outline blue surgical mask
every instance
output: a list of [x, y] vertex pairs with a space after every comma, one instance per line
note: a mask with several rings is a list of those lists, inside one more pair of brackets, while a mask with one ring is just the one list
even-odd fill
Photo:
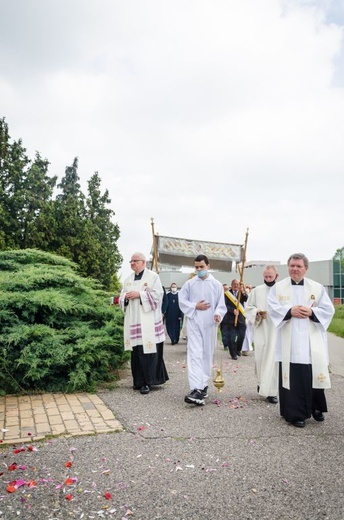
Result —
[[207, 275], [207, 271], [205, 268], [204, 270], [198, 271], [197, 270], [197, 275], [199, 278], [203, 278]]

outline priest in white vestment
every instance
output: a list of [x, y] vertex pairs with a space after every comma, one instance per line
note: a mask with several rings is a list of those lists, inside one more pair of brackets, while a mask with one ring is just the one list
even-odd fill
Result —
[[278, 404], [278, 365], [275, 354], [276, 329], [267, 311], [267, 298], [271, 287], [275, 284], [278, 277], [278, 273], [276, 267], [272, 265], [266, 265], [263, 271], [264, 284], [257, 286], [250, 292], [248, 300], [245, 306], [246, 320], [252, 325], [252, 338], [254, 346], [255, 366], [255, 370], [258, 385], [257, 390], [260, 395], [266, 397], [269, 402], [274, 404]]
[[300, 253], [289, 256], [288, 263], [289, 277], [277, 283], [271, 288], [268, 298], [268, 309], [271, 318], [277, 330], [276, 351], [276, 359], [280, 365], [279, 375], [280, 411], [285, 420], [297, 427], [304, 427], [306, 419], [312, 417], [319, 422], [325, 421], [323, 413], [328, 411], [324, 389], [330, 388], [329, 363], [327, 340], [327, 329], [334, 314], [334, 307], [324, 287], [320, 284], [305, 277], [309, 264], [306, 256]]
[[208, 386], [212, 373], [213, 358], [215, 346], [217, 339], [217, 326], [221, 321], [227, 310], [224, 299], [222, 284], [213, 277], [208, 271], [210, 266], [208, 258], [204, 255], [198, 255], [194, 262], [197, 276], [185, 282], [179, 293], [179, 305], [181, 310], [187, 318], [187, 363], [190, 392], [185, 398], [185, 402], [198, 405], [204, 405], [204, 400], [208, 395]]
[[161, 385], [169, 379], [165, 366], [163, 356], [163, 344], [165, 337], [162, 314], [163, 288], [158, 274], [146, 268], [146, 259], [142, 253], [134, 253], [131, 258], [130, 263], [133, 273], [125, 280], [120, 297], [120, 305], [125, 313], [124, 324], [124, 350], [131, 350], [131, 367], [133, 379], [133, 388], [144, 394], [149, 393], [152, 385]]

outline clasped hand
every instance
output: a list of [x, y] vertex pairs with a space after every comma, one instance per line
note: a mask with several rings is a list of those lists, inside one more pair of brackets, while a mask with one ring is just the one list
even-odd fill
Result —
[[127, 300], [131, 300], [137, 298], [141, 297], [140, 296], [140, 293], [137, 291], [130, 291], [126, 293], [126, 298]]
[[310, 308], [303, 306], [293, 306], [291, 309], [291, 314], [292, 316], [300, 319], [304, 319], [308, 318], [312, 315], [312, 311]]

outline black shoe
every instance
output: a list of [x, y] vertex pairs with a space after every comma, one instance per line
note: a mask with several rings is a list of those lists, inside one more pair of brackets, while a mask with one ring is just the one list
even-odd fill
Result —
[[305, 427], [305, 421], [303, 421], [299, 420], [301, 421], [296, 421], [292, 422], [292, 425], [296, 427], [303, 428]]
[[140, 393], [143, 394], [148, 394], [150, 391], [150, 389], [148, 385], [145, 385], [140, 388]]
[[228, 350], [228, 346], [224, 346], [224, 350]]
[[205, 404], [204, 399], [203, 391], [201, 390], [195, 389], [189, 393], [184, 399], [185, 402], [190, 404], [203, 405]]
[[237, 356], [239, 356], [239, 358], [242, 354], [242, 352], [241, 351], [237, 351]]
[[233, 360], [237, 360], [237, 354], [236, 349], [232, 348], [234, 347], [229, 347], [229, 351], [230, 355]]
[[318, 410], [314, 410], [314, 412], [312, 414], [313, 418], [318, 422], [322, 422], [326, 419], [325, 418], [322, 412]]
[[208, 386], [207, 386], [202, 390], [201, 391], [202, 396], [203, 394], [203, 398], [207, 398], [208, 396]]
[[268, 396], [267, 399], [270, 403], [275, 404], [279, 403], [278, 402], [278, 400], [277, 396]]

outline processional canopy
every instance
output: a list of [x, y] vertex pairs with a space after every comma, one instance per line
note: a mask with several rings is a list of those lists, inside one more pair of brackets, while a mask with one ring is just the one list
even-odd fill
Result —
[[164, 236], [156, 234], [155, 239], [156, 252], [159, 260], [159, 264], [170, 265], [177, 267], [189, 266], [197, 255], [202, 254], [206, 255], [210, 262], [210, 266], [212, 270], [225, 271], [231, 271], [233, 262], [241, 262], [243, 250], [243, 246], [239, 244], [233, 244], [217, 242], [213, 242], [189, 239]]

